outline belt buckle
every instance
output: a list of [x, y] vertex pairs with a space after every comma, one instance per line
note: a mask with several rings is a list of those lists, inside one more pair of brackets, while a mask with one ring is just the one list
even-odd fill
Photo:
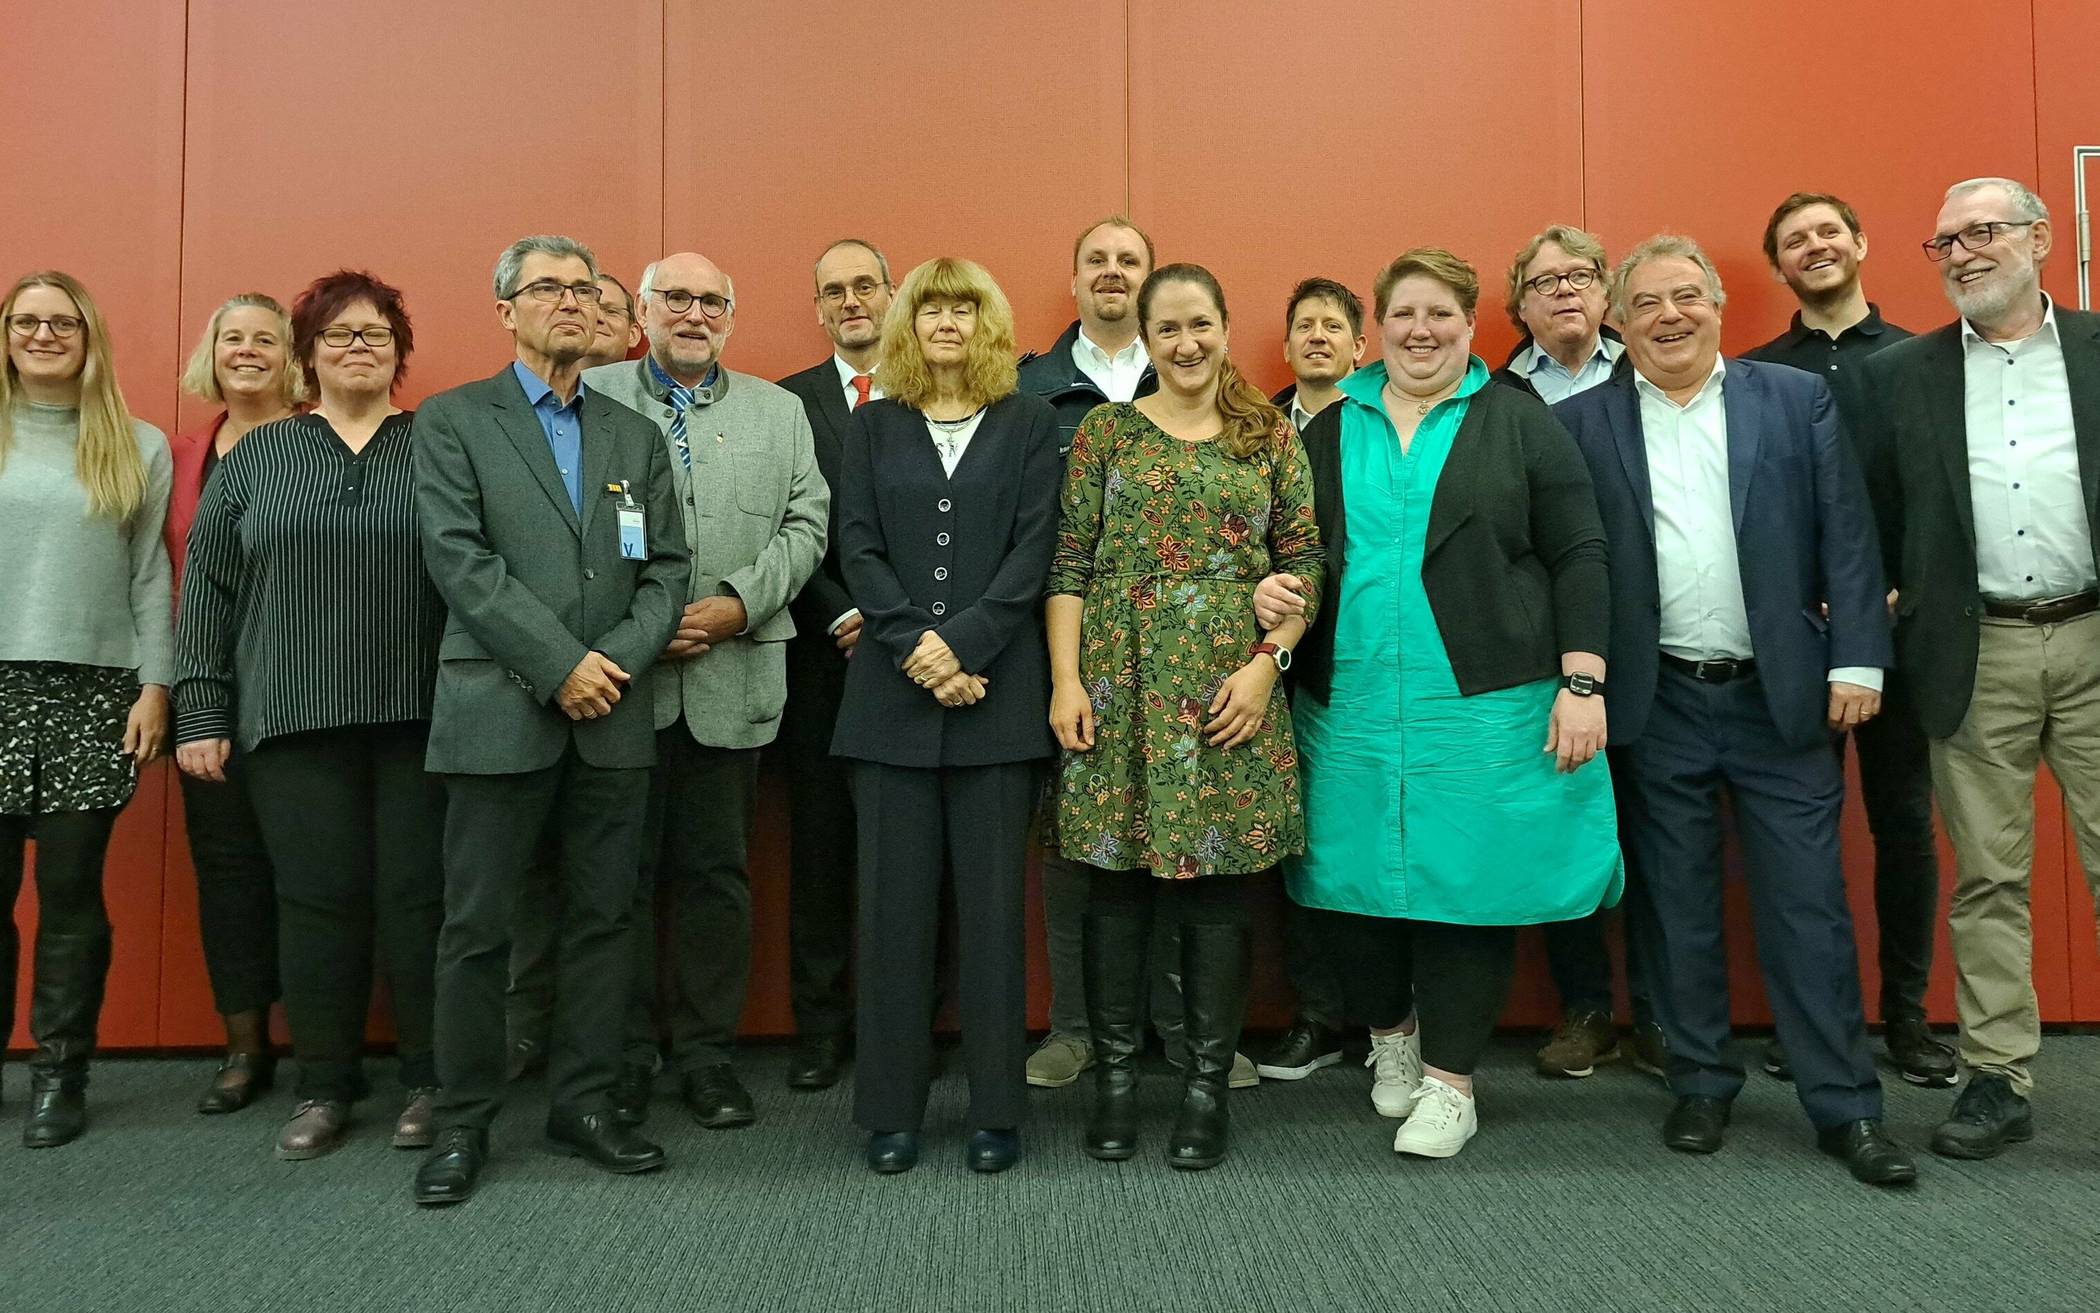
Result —
[[1733, 676], [1733, 661], [1728, 658], [1703, 660], [1697, 663], [1694, 670], [1694, 676], [1702, 682], [1718, 683], [1730, 680]]

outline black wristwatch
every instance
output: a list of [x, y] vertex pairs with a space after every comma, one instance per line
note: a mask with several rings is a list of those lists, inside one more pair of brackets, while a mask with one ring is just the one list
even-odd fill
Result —
[[1587, 672], [1577, 672], [1562, 676], [1560, 681], [1561, 687], [1579, 697], [1587, 697], [1604, 694], [1606, 684]]

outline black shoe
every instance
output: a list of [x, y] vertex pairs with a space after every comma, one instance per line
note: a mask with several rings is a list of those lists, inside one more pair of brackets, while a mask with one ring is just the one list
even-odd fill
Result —
[[654, 1170], [665, 1165], [665, 1154], [661, 1147], [649, 1141], [633, 1128], [623, 1124], [610, 1112], [578, 1115], [550, 1113], [545, 1128], [546, 1144], [550, 1151], [567, 1156], [576, 1156], [609, 1173], [632, 1174]]
[[1273, 1047], [1256, 1060], [1257, 1071], [1264, 1079], [1299, 1080], [1322, 1068], [1339, 1064], [1342, 1058], [1340, 1032], [1308, 1017], [1299, 1016]]
[[206, 1115], [223, 1115], [245, 1109], [258, 1095], [272, 1088], [277, 1061], [273, 1055], [261, 1054], [229, 1053], [216, 1068], [211, 1083], [197, 1101], [196, 1112]]
[[542, 1038], [513, 1032], [508, 1041], [506, 1064], [506, 1080], [513, 1082], [545, 1069], [547, 1062], [546, 1046]]
[[830, 1088], [842, 1078], [846, 1047], [843, 1036], [833, 1035], [807, 1035], [798, 1041], [789, 1059], [786, 1075], [786, 1084], [790, 1089], [815, 1090]]
[[1223, 1084], [1190, 1082], [1186, 1087], [1182, 1104], [1169, 1139], [1168, 1160], [1172, 1167], [1187, 1170], [1205, 1170], [1215, 1166], [1225, 1158], [1229, 1143], [1229, 1112]]
[[638, 1127], [646, 1121], [654, 1086], [654, 1073], [649, 1067], [638, 1064], [625, 1063], [620, 1067], [609, 1095], [611, 1113], [623, 1126]]
[[1687, 1153], [1712, 1154], [1722, 1147], [1725, 1130], [1732, 1114], [1729, 1101], [1705, 1096], [1687, 1096], [1679, 1099], [1666, 1119], [1663, 1128], [1663, 1142], [1670, 1150]]
[[686, 1074], [681, 1083], [681, 1096], [689, 1112], [702, 1127], [709, 1129], [726, 1129], [750, 1126], [755, 1120], [755, 1109], [749, 1092], [742, 1086], [730, 1064], [720, 1063]]
[[876, 1132], [869, 1136], [865, 1154], [868, 1167], [879, 1174], [896, 1174], [909, 1171], [916, 1165], [919, 1155], [919, 1136], [915, 1131]]
[[1792, 1081], [1793, 1075], [1789, 1059], [1782, 1042], [1776, 1038], [1767, 1043], [1764, 1052], [1762, 1066], [1767, 1073], [1782, 1081]]
[[970, 1170], [982, 1173], [1002, 1172], [1014, 1166], [1021, 1156], [1021, 1145], [1018, 1131], [1013, 1129], [980, 1129], [972, 1134], [965, 1150], [965, 1161]]
[[1911, 1083], [1931, 1088], [1949, 1088], [1957, 1082], [1957, 1064], [1954, 1050], [1933, 1036], [1928, 1024], [1922, 1017], [1907, 1017], [1888, 1022], [1884, 1037], [1888, 1053], [1903, 1079]]
[[464, 1202], [471, 1196], [488, 1156], [487, 1132], [467, 1127], [452, 1127], [440, 1132], [433, 1148], [419, 1167], [414, 1180], [414, 1202], [424, 1206], [444, 1206]]
[[1910, 1153], [1888, 1137], [1879, 1119], [1860, 1119], [1838, 1126], [1817, 1129], [1817, 1143], [1823, 1151], [1846, 1160], [1854, 1177], [1864, 1183], [1877, 1186], [1905, 1186], [1914, 1184], [1917, 1178], [1917, 1167]]
[[1094, 1063], [1094, 1098], [1083, 1133], [1082, 1150], [1099, 1161], [1123, 1161], [1136, 1153], [1138, 1116], [1136, 1059], [1142, 1042], [1141, 1019], [1146, 987], [1145, 962], [1150, 930], [1148, 919], [1127, 909], [1089, 909], [1082, 919], [1082, 968]]
[[22, 1144], [31, 1149], [58, 1147], [77, 1139], [84, 1131], [87, 1125], [83, 1086], [75, 1081], [52, 1081], [40, 1076], [33, 1085], [22, 1134]]
[[2014, 1092], [2009, 1079], [1998, 1075], [1974, 1075], [1957, 1100], [1950, 1117], [1936, 1128], [1931, 1141], [1931, 1150], [1942, 1157], [1979, 1161], [1996, 1156], [2006, 1145], [2030, 1141], [2034, 1135], [2030, 1101]]
[[1188, 922], [1182, 928], [1184, 1022], [1189, 1060], [1183, 1101], [1169, 1140], [1167, 1158], [1173, 1168], [1205, 1170], [1224, 1160], [1229, 1144], [1227, 1093], [1245, 1006], [1251, 960], [1251, 935], [1246, 926]]

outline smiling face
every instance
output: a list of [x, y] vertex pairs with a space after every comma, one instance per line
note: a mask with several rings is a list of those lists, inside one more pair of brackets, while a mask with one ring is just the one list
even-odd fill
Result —
[[[685, 253], [667, 257], [658, 264], [650, 294], [645, 298], [644, 325], [654, 358], [665, 371], [689, 386], [696, 385], [714, 368], [735, 325], [733, 303], [718, 317], [708, 317], [705, 302], [715, 298], [732, 303], [732, 289], [727, 275], [709, 260], [697, 254]], [[666, 293], [684, 293], [694, 299], [684, 312], [673, 312], [664, 301]]]
[[1361, 359], [1366, 343], [1364, 336], [1352, 330], [1346, 309], [1327, 296], [1308, 296], [1294, 306], [1284, 348], [1286, 361], [1300, 386], [1332, 384], [1347, 376]]
[[1132, 229], [1105, 223], [1090, 231], [1081, 241], [1072, 286], [1082, 324], [1091, 330], [1100, 325], [1122, 324], [1134, 315], [1137, 291], [1152, 269], [1142, 237]]
[[600, 300], [596, 310], [595, 331], [583, 364], [588, 367], [622, 361], [639, 341], [641, 335], [632, 304], [620, 284], [602, 275], [598, 281]]
[[1454, 289], [1428, 274], [1415, 273], [1399, 280], [1391, 287], [1381, 319], [1382, 354], [1392, 384], [1404, 392], [1418, 396], [1432, 396], [1453, 385], [1463, 375], [1469, 362], [1475, 319], [1464, 311]]
[[[1556, 242], [1546, 241], [1519, 275], [1525, 285], [1519, 303], [1519, 314], [1532, 338], [1551, 352], [1563, 352], [1595, 343], [1604, 317], [1607, 299], [1605, 277], [1592, 260], [1570, 254]], [[1563, 278], [1555, 282], [1551, 291], [1543, 293], [1530, 286], [1531, 280], [1553, 275], [1586, 273], [1594, 277], [1588, 287], [1578, 290]]]
[[893, 292], [873, 251], [849, 241], [827, 251], [815, 268], [817, 320], [829, 338], [840, 350], [857, 351], [873, 347], [879, 341], [883, 320], [891, 304]]
[[[1990, 240], [1981, 250], [1970, 250], [1958, 240], [1951, 245], [1948, 259], [1939, 265], [1943, 289], [1960, 315], [1980, 326], [1989, 327], [2039, 300], [2039, 270], [2050, 251], [2053, 238], [2049, 222], [2043, 219], [2028, 226], [1994, 229]], [[2022, 222], [2010, 197], [1994, 185], [1959, 194], [1946, 202], [1936, 220], [1935, 234], [1954, 234], [1978, 225]]]
[[1867, 247], [1865, 236], [1854, 233], [1835, 206], [1818, 202], [1795, 211], [1782, 220], [1774, 234], [1776, 251], [1774, 270], [1801, 302], [1812, 305], [1834, 302], [1848, 296], [1858, 282]]
[[331, 346], [324, 338], [330, 330], [374, 331], [391, 333], [391, 325], [372, 302], [361, 298], [346, 305], [324, 328], [314, 342], [313, 371], [323, 408], [331, 408], [331, 398], [367, 398], [390, 393], [398, 360], [398, 342], [390, 338], [385, 344], [375, 346], [358, 336], [345, 346]]
[[214, 371], [220, 392], [227, 401], [281, 401], [284, 396], [284, 374], [289, 365], [289, 347], [282, 334], [277, 315], [259, 306], [239, 305], [221, 314], [213, 344]]
[[9, 359], [19, 376], [33, 385], [62, 387], [79, 379], [87, 357], [89, 331], [81, 310], [63, 289], [46, 285], [36, 285], [22, 289], [7, 312], [10, 320], [24, 315], [41, 320], [73, 319], [84, 321], [69, 337], [59, 337], [49, 324], [38, 323], [27, 337], [16, 332], [13, 322], [5, 326]]
[[1202, 396], [1214, 389], [1228, 350], [1228, 328], [1222, 310], [1207, 288], [1194, 281], [1173, 278], [1154, 284], [1143, 334], [1146, 349], [1162, 387], [1188, 399]]
[[967, 362], [969, 344], [978, 328], [978, 305], [973, 301], [955, 297], [933, 296], [921, 302], [914, 316], [914, 332], [927, 366], [937, 374], [960, 371]]
[[1693, 259], [1665, 255], [1638, 264], [1629, 275], [1624, 297], [1626, 320], [1624, 331], [1627, 353], [1642, 376], [1668, 392], [1699, 386], [1711, 373], [1719, 351], [1721, 314], [1714, 302], [1705, 272]]

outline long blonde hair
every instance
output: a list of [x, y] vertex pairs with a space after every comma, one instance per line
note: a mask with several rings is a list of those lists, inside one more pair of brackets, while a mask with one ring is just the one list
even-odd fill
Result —
[[920, 411], [935, 399], [936, 387], [914, 327], [918, 310], [929, 300], [940, 298], [966, 301], [977, 307], [977, 326], [966, 347], [962, 401], [979, 406], [990, 405], [1013, 393], [1017, 387], [1012, 308], [1000, 288], [983, 267], [969, 260], [943, 257], [927, 261], [910, 272], [901, 285], [885, 318], [881, 336], [882, 355], [875, 379], [886, 396]]
[[[85, 357], [81, 371], [76, 469], [92, 513], [126, 521], [140, 509], [146, 494], [147, 474], [127, 407], [118, 384], [104, 318], [79, 280], [59, 271], [41, 271], [22, 276], [0, 304], [0, 321], [12, 315], [19, 296], [30, 287], [52, 287], [70, 298], [83, 322]], [[0, 374], [0, 463], [4, 463], [13, 438], [13, 409], [20, 389], [19, 376], [10, 353]]]

